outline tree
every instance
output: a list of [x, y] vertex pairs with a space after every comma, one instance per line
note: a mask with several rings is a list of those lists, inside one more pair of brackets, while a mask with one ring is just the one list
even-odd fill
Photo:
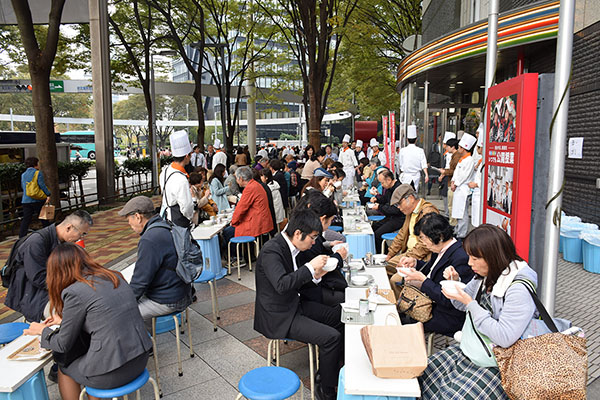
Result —
[[51, 199], [53, 205], [60, 207], [57, 153], [54, 132], [53, 114], [49, 83], [51, 73], [57, 50], [60, 35], [59, 31], [61, 18], [65, 0], [51, 0], [48, 29], [41, 46], [35, 32], [29, 2], [18, 0], [11, 0], [16, 17], [21, 38], [28, 62], [28, 66], [33, 88], [32, 96], [36, 126], [36, 151], [48, 186], [52, 194]]
[[273, 0], [274, 3], [261, 2], [261, 7], [270, 17], [272, 21], [278, 28], [291, 50], [298, 64], [301, 74], [304, 88], [303, 99], [306, 118], [308, 122], [310, 143], [314, 146], [320, 146], [320, 128], [335, 74], [338, 58], [338, 53], [346, 27], [352, 14], [356, 8], [358, 0]]
[[[204, 147], [204, 139], [205, 127], [202, 94], [202, 71], [199, 66], [203, 66], [203, 61], [205, 37], [205, 31], [204, 10], [197, 0], [146, 0], [149, 5], [161, 14], [162, 18], [161, 21], [165, 25], [167, 33], [166, 36], [170, 43], [170, 47], [176, 50], [191, 74], [194, 82], [194, 88], [193, 97], [196, 102], [196, 110], [198, 117], [198, 145], [203, 151]], [[193, 60], [188, 47], [189, 43], [199, 43], [199, 60]]]
[[237, 124], [239, 117], [244, 83], [250, 73], [254, 79], [256, 75], [251, 69], [256, 63], [264, 63], [269, 64], [274, 62], [271, 56], [275, 45], [272, 40], [276, 32], [268, 22], [266, 14], [260, 12], [260, 8], [252, 2], [247, 0], [200, 0], [201, 6], [205, 9], [208, 16], [205, 31], [205, 35], [208, 43], [219, 44], [223, 49], [223, 57], [221, 57], [219, 49], [215, 47], [204, 47], [205, 52], [204, 57], [208, 62], [204, 63], [203, 68], [210, 76], [224, 102], [221, 106], [224, 110], [226, 126], [225, 143], [226, 148], [232, 148]]

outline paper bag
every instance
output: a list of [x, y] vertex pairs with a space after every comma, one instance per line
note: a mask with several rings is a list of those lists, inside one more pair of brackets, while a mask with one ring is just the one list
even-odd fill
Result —
[[55, 205], [45, 204], [42, 208], [39, 215], [38, 219], [49, 220], [53, 220], [55, 216]]
[[410, 379], [421, 375], [427, 366], [427, 356], [423, 324], [419, 323], [399, 326], [377, 326], [371, 325], [361, 328], [361, 337], [371, 363], [374, 375], [381, 378]]

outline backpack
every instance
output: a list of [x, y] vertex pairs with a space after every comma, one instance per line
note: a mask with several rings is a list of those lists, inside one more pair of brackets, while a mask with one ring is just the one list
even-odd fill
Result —
[[0, 273], [2, 280], [2, 286], [9, 289], [11, 280], [13, 275], [17, 269], [23, 266], [23, 260], [17, 260], [17, 255], [20, 248], [26, 240], [34, 234], [38, 234], [42, 236], [44, 240], [46, 248], [50, 247], [51, 244], [49, 235], [45, 235], [38, 231], [35, 231], [23, 237], [18, 239], [13, 245], [9, 254], [9, 256], [5, 264], [1, 269]]
[[166, 220], [160, 220], [149, 226], [146, 231], [155, 228], [164, 228], [170, 231], [176, 251], [178, 259], [175, 270], [180, 279], [187, 284], [191, 284], [201, 275], [203, 268], [203, 259], [202, 252], [198, 243], [192, 237], [190, 228], [185, 228], [172, 223]]
[[47, 196], [38, 184], [39, 170], [34, 173], [33, 179], [26, 184], [26, 189], [25, 194], [29, 197], [36, 200], [46, 200]]

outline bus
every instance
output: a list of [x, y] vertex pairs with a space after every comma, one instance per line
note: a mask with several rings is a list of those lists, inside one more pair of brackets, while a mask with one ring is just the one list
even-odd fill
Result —
[[[92, 160], [96, 160], [95, 137], [95, 131], [69, 131], [60, 134], [61, 141], [69, 143], [73, 146], [77, 146], [76, 149], [71, 150], [71, 158], [76, 158], [76, 152], [79, 151], [82, 157]], [[117, 138], [113, 136], [114, 156], [116, 157], [120, 155]], [[81, 151], [77, 149], [81, 147]]]

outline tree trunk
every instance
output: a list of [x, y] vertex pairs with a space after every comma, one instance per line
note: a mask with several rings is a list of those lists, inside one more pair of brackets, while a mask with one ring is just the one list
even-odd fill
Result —
[[34, 112], [36, 123], [36, 152], [37, 156], [40, 161], [40, 168], [44, 176], [45, 182], [51, 193], [51, 203], [58, 208], [60, 207], [60, 195], [58, 177], [58, 170], [57, 151], [54, 130], [53, 113], [49, 85], [49, 71], [34, 71], [30, 64], [30, 73], [32, 84], [32, 97]]
[[197, 144], [200, 149], [200, 151], [204, 151], [204, 137], [206, 128], [204, 118], [204, 114], [202, 98], [201, 91], [201, 74], [195, 81], [195, 89], [193, 93], [194, 100], [195, 99], [198, 117], [198, 131]]
[[308, 123], [309, 133], [308, 137], [309, 143], [317, 150], [321, 147], [320, 138], [320, 132], [322, 118], [321, 111], [321, 98], [320, 93], [314, 88], [320, 84], [312, 78], [309, 82], [309, 114]]

